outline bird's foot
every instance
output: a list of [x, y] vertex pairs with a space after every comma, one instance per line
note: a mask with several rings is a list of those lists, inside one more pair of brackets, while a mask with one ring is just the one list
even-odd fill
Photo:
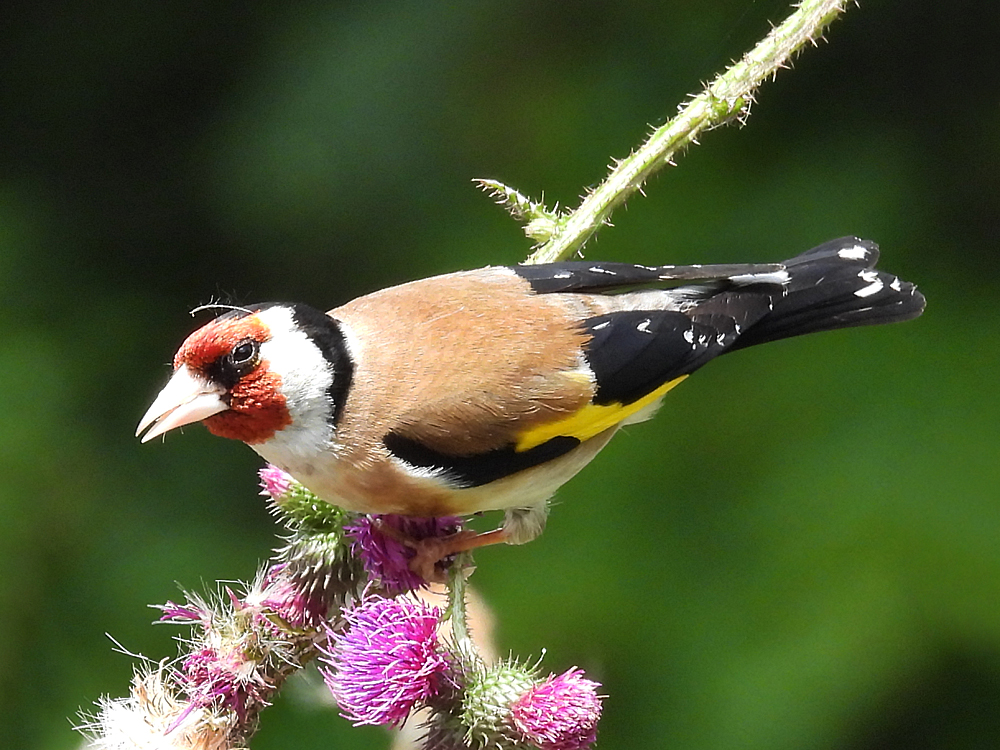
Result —
[[443, 583], [447, 581], [448, 570], [453, 563], [454, 556], [462, 552], [469, 551], [485, 546], [508, 542], [508, 535], [503, 527], [482, 533], [471, 530], [458, 531], [449, 535], [416, 538], [380, 519], [377, 528], [382, 534], [397, 541], [415, 552], [408, 564], [410, 569], [429, 583]]
[[481, 533], [469, 530], [463, 531], [444, 537], [432, 537], [419, 540], [412, 540], [408, 545], [416, 552], [409, 563], [409, 568], [429, 582], [445, 582], [447, 578], [447, 570], [451, 563], [451, 559], [457, 554], [493, 544], [506, 542], [503, 529], [496, 529], [492, 531]]

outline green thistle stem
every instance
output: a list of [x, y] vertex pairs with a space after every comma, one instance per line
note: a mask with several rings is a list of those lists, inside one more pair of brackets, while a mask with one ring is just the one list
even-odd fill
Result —
[[482, 659], [468, 629], [467, 600], [467, 590], [466, 579], [464, 571], [471, 566], [471, 555], [468, 551], [457, 556], [449, 571], [448, 588], [448, 604], [446, 615], [450, 620], [452, 640], [461, 660], [466, 665], [480, 663]]
[[579, 252], [602, 225], [607, 224], [613, 211], [641, 188], [650, 176], [671, 162], [673, 156], [696, 140], [703, 131], [743, 117], [747, 114], [756, 88], [788, 64], [789, 60], [808, 43], [816, 44], [826, 27], [844, 11], [848, 0], [802, 0], [798, 8], [739, 61], [721, 74], [679, 111], [675, 117], [654, 131], [637, 150], [617, 163], [606, 179], [586, 196], [578, 208], [559, 219], [551, 238], [526, 260], [533, 264], [564, 260]]

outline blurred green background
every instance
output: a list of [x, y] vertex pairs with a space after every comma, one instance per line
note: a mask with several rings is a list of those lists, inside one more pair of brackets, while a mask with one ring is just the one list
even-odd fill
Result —
[[[0, 558], [0, 736], [9, 748], [73, 748], [73, 715], [103, 694], [123, 695], [133, 668], [104, 635], [156, 660], [175, 653], [171, 626], [151, 627], [151, 605], [215, 581], [250, 578], [274, 544], [274, 524], [257, 494], [255, 453], [196, 428], [143, 447], [132, 436], [135, 424], [166, 377], [173, 349], [196, 324], [186, 311], [205, 301], [301, 300], [325, 309], [376, 288], [437, 272], [521, 260], [529, 249], [517, 225], [470, 184], [473, 177], [493, 177], [566, 206], [680, 102], [786, 14], [784, 2], [742, 0], [575, 2], [139, 2], [128, 0], [47, 4], [8, 0], [0, 14]], [[924, 318], [900, 326], [842, 331], [746, 351], [714, 363], [675, 391], [655, 422], [631, 428], [559, 495], [546, 535], [527, 547], [482, 550], [474, 582], [497, 610], [499, 649], [527, 657], [545, 649], [550, 670], [584, 666], [609, 694], [599, 743], [602, 748], [795, 749], [984, 748], [1000, 744], [1000, 367], [997, 253], [1000, 236], [1000, 4], [983, 0], [872, 2], [851, 11], [762, 93], [746, 128], [715, 131], [627, 206], [588, 248], [588, 257], [649, 263], [780, 260], [832, 237], [854, 233], [882, 243], [884, 267], [920, 285], [930, 301]], [[253, 748], [386, 747], [381, 730], [353, 730], [331, 710], [291, 693], [266, 714]]]

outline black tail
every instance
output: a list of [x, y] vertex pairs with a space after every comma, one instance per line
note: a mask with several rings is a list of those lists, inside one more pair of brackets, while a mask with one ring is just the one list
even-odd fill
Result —
[[873, 242], [852, 237], [846, 237], [827, 242], [783, 263], [790, 277], [784, 295], [775, 299], [772, 310], [745, 331], [731, 347], [730, 351], [767, 342], [809, 333], [849, 327], [905, 321], [919, 316], [924, 310], [925, 300], [914, 285], [893, 275], [874, 268], [879, 256], [878, 245]]

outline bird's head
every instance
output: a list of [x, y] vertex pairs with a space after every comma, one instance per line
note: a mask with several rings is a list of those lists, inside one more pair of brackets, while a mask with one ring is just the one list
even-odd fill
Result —
[[350, 363], [340, 325], [333, 318], [308, 306], [296, 304], [267, 304], [235, 309], [202, 326], [185, 340], [173, 359], [174, 373], [139, 423], [137, 433], [146, 442], [177, 427], [200, 421], [214, 434], [256, 445], [265, 444], [282, 431], [307, 431], [317, 442], [328, 438], [350, 379]]

